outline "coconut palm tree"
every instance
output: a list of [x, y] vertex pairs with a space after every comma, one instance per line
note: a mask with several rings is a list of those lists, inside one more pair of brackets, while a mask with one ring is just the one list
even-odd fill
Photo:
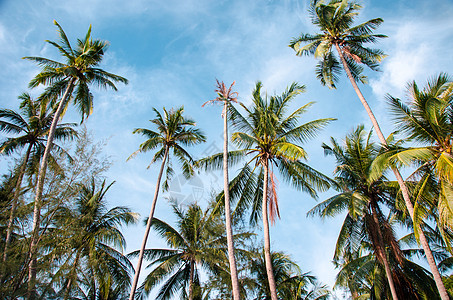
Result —
[[[359, 248], [353, 256], [357, 256], [349, 260], [341, 256], [334, 262], [339, 269], [334, 288], [345, 288], [350, 291], [352, 299], [387, 299], [392, 297], [387, 285], [388, 281], [382, 265], [373, 253], [371, 245], [367, 242], [363, 241]], [[398, 287], [398, 291], [400, 298], [407, 299], [437, 299], [438, 297], [436, 286], [431, 274], [427, 270], [406, 258], [404, 258], [404, 263], [401, 267], [396, 269], [394, 277]], [[410, 256], [411, 251], [403, 250], [404, 254]], [[347, 256], [350, 254], [345, 251], [343, 255]]]
[[[386, 209], [395, 210], [395, 200], [397, 192], [386, 180], [384, 176], [372, 180], [373, 170], [373, 162], [380, 150], [371, 140], [371, 131], [368, 135], [364, 130], [363, 126], [359, 126], [350, 134], [346, 138], [342, 146], [335, 139], [331, 139], [332, 146], [322, 144], [326, 155], [332, 155], [336, 158], [337, 164], [335, 171], [335, 181], [340, 193], [315, 206], [308, 215], [318, 215], [322, 217], [332, 217], [346, 210], [347, 214], [338, 238], [335, 252], [334, 261], [340, 261], [344, 255], [347, 261], [354, 257], [353, 253], [362, 247], [363, 243], [368, 244], [367, 249], [384, 269], [393, 299], [412, 297], [411, 281], [407, 279], [402, 271], [408, 264], [405, 259], [398, 242], [395, 237], [392, 226], [382, 212], [381, 206], [386, 205]], [[376, 266], [375, 261], [371, 265]]]
[[[295, 300], [299, 300], [303, 299], [308, 300], [320, 300], [329, 299], [330, 293], [325, 286], [319, 285], [316, 278], [308, 273], [302, 273], [299, 266], [287, 255], [281, 252], [272, 251], [271, 255], [273, 268], [277, 285], [277, 292], [280, 299]], [[267, 300], [271, 298], [267, 277], [265, 260], [263, 251], [259, 251], [256, 256], [252, 261], [250, 265], [250, 272], [255, 281], [254, 292], [255, 300]]]
[[150, 121], [157, 126], [157, 131], [143, 128], [136, 129], [132, 132], [145, 136], [147, 140], [141, 144], [139, 149], [130, 156], [129, 159], [139, 153], [158, 149], [151, 160], [151, 164], [162, 159], [160, 170], [157, 179], [155, 191], [142, 244], [133, 282], [130, 294], [130, 300], [134, 299], [135, 290], [136, 290], [145, 248], [150, 229], [159, 192], [162, 176], [166, 166], [166, 179], [163, 184], [164, 190], [168, 188], [168, 182], [174, 172], [169, 162], [171, 153], [181, 162], [183, 172], [187, 177], [193, 174], [192, 165], [192, 159], [189, 153], [182, 147], [195, 145], [206, 141], [205, 137], [201, 130], [195, 127], [195, 122], [189, 118], [183, 117], [184, 108], [181, 107], [176, 110], [172, 109], [168, 111], [163, 107], [163, 115], [153, 107], [153, 109], [156, 114], [156, 118]]
[[223, 161], [224, 189], [225, 224], [226, 228], [228, 249], [228, 253], [230, 269], [233, 294], [233, 299], [238, 300], [240, 299], [240, 292], [236, 262], [234, 254], [234, 249], [232, 225], [230, 204], [229, 189], [228, 166], [228, 124], [227, 115], [228, 107], [233, 103], [237, 103], [237, 92], [232, 92], [232, 88], [235, 83], [234, 81], [228, 89], [227, 89], [224, 83], [217, 80], [217, 88], [216, 90], [218, 97], [203, 104], [203, 106], [209, 103], [222, 102], [223, 104], [222, 118], [224, 119], [224, 138]]
[[[50, 110], [50, 106], [43, 101], [33, 100], [29, 94], [24, 93], [18, 97], [21, 101], [20, 108], [21, 113], [7, 109], [0, 109], [0, 131], [7, 133], [13, 133], [18, 136], [8, 138], [0, 144], [0, 154], [9, 155], [26, 147], [26, 151], [18, 171], [7, 228], [4, 252], [3, 255], [3, 262], [7, 261], [8, 249], [11, 239], [12, 230], [19, 197], [21, 190], [22, 180], [31, 156], [33, 162], [39, 162], [40, 158], [44, 152], [46, 139], [54, 114]], [[72, 140], [77, 134], [73, 128], [76, 124], [61, 124], [56, 127], [55, 136], [55, 140]], [[58, 145], [54, 145], [54, 150], [65, 152]]]
[[453, 208], [449, 202], [453, 192], [453, 152], [451, 132], [453, 131], [453, 109], [451, 104], [453, 99], [453, 86], [452, 79], [446, 74], [441, 74], [431, 79], [423, 89], [419, 88], [415, 81], [410, 83], [407, 88], [407, 94], [409, 98], [407, 104], [395, 97], [387, 96], [396, 125], [405, 136], [404, 139], [417, 143], [415, 147], [404, 148], [400, 147], [391, 150], [381, 156], [380, 166], [387, 164], [389, 161], [393, 163], [398, 162], [407, 165], [415, 164], [418, 168], [415, 173], [420, 173], [423, 179], [418, 190], [418, 195], [425, 193], [429, 187], [428, 183], [432, 174], [437, 178], [433, 179], [439, 183], [437, 204], [439, 229], [446, 227], [453, 231]]
[[[139, 290], [147, 294], [156, 286], [161, 285], [156, 297], [159, 300], [170, 299], [178, 294], [180, 299], [201, 299], [200, 269], [202, 268], [211, 274], [228, 273], [228, 269], [222, 269], [222, 265], [227, 267], [227, 260], [223, 222], [216, 215], [216, 211], [210, 206], [204, 211], [195, 203], [189, 204], [185, 210], [174, 201], [170, 202], [177, 219], [177, 227], [173, 227], [160, 219], [154, 218], [151, 223], [152, 228], [165, 240], [170, 249], [145, 249], [144, 254], [147, 260], [151, 260], [149, 267], [156, 266], [147, 276]], [[234, 239], [248, 239], [252, 233], [246, 233], [235, 234]], [[135, 251], [131, 256], [137, 256], [139, 251]]]
[[[130, 287], [130, 273], [133, 269], [132, 265], [122, 253], [125, 248], [125, 239], [119, 229], [120, 226], [131, 224], [137, 222], [138, 216], [125, 207], [115, 207], [108, 210], [105, 195], [113, 183], [107, 186], [104, 180], [99, 187], [93, 177], [91, 183], [82, 185], [74, 204], [69, 204], [59, 209], [54, 221], [55, 227], [51, 233], [59, 242], [50, 246], [51, 251], [45, 257], [57, 257], [60, 263], [58, 271], [52, 276], [51, 283], [56, 282], [62, 287], [58, 293], [59, 297], [69, 299], [77, 295], [85, 295], [90, 299], [107, 299], [109, 291], [117, 287], [124, 292]], [[45, 298], [45, 292], [40, 297]]]
[[[384, 266], [393, 299], [398, 299], [398, 294], [394, 283], [392, 270], [388, 260], [384, 236], [390, 237], [389, 245], [397, 261], [401, 261], [402, 254], [397, 244], [391, 227], [381, 215], [380, 204], [388, 202], [394, 195], [385, 186], [384, 177], [373, 180], [369, 180], [372, 167], [372, 163], [379, 150], [371, 141], [371, 133], [366, 133], [363, 126], [359, 126], [353, 133], [347, 136], [342, 147], [333, 137], [331, 140], [332, 146], [322, 144], [326, 154], [335, 156], [337, 163], [335, 171], [337, 185], [342, 192], [317, 205], [310, 211], [309, 215], [317, 214], [323, 217], [334, 216], [340, 213], [345, 209], [349, 209], [344, 225], [355, 221], [355, 225], [360, 224], [364, 228], [357, 231], [366, 233], [370, 239], [375, 254]], [[348, 239], [339, 236], [336, 252], [346, 248]]]
[[[387, 145], [386, 140], [372, 111], [357, 85], [357, 81], [366, 82], [366, 78], [362, 74], [363, 69], [361, 65], [365, 65], [373, 70], [377, 70], [379, 63], [385, 56], [381, 50], [364, 47], [365, 43], [374, 43], [379, 39], [387, 36], [380, 34], [372, 34], [374, 30], [384, 21], [378, 17], [358, 25], [353, 26], [354, 19], [358, 16], [361, 6], [354, 1], [342, 0], [330, 0], [326, 1], [312, 0], [309, 11], [313, 23], [319, 27], [322, 33], [314, 34], [303, 34], [299, 37], [292, 40], [289, 46], [295, 50], [297, 55], [312, 55], [321, 59], [317, 66], [316, 73], [322, 84], [334, 88], [342, 68], [346, 73], [354, 89], [366, 111], [372, 123], [379, 140], [383, 145]], [[425, 252], [428, 263], [433, 274], [442, 299], [447, 300], [448, 296], [426, 238], [421, 230], [415, 229], [419, 233], [419, 238]], [[399, 185], [408, 211], [414, 221], [414, 210], [408, 190], [398, 169], [392, 168]], [[334, 47], [341, 61], [341, 66], [333, 51]]]
[[[329, 184], [328, 178], [311, 168], [303, 162], [307, 157], [307, 152], [298, 144], [303, 143], [312, 138], [333, 119], [328, 118], [315, 120], [299, 125], [299, 117], [314, 103], [309, 103], [286, 115], [289, 104], [297, 95], [304, 91], [304, 87], [294, 83], [281, 95], [268, 97], [261, 94], [262, 83], [258, 82], [253, 92], [252, 104], [250, 108], [240, 104], [245, 111], [244, 116], [231, 105], [230, 110], [230, 117], [236, 129], [241, 130], [232, 134], [232, 140], [240, 150], [230, 152], [230, 164], [237, 163], [242, 158], [252, 157], [233, 181], [232, 195], [240, 199], [236, 210], [245, 210], [246, 206], [251, 206], [253, 220], [256, 220], [260, 209], [263, 223], [264, 239], [264, 249], [266, 260], [267, 272], [272, 299], [277, 300], [276, 287], [271, 263], [270, 248], [269, 217], [273, 223], [279, 214], [275, 178], [273, 170], [274, 165], [286, 181], [295, 187], [315, 197], [316, 193], [315, 187], [322, 190], [328, 188]], [[218, 167], [223, 155], [218, 154], [198, 161], [198, 165], [207, 169]], [[241, 190], [241, 186], [246, 188]]]
[[43, 85], [48, 85], [41, 99], [54, 101], [58, 99], [57, 106], [49, 132], [45, 151], [42, 158], [38, 176], [35, 199], [35, 205], [33, 217], [33, 231], [31, 241], [31, 263], [29, 269], [29, 275], [30, 297], [34, 298], [34, 285], [36, 277], [36, 253], [39, 228], [41, 199], [43, 190], [46, 169], [55, 134], [56, 128], [62, 114], [71, 98], [82, 116], [82, 120], [92, 112], [93, 96], [90, 92], [89, 85], [94, 84], [103, 88], [111, 88], [116, 91], [115, 83], [121, 82], [127, 84], [127, 79], [103, 70], [98, 67], [108, 46], [108, 42], [91, 39], [91, 25], [83, 39], [77, 41], [77, 47], [73, 49], [65, 33], [60, 25], [55, 20], [54, 23], [58, 29], [60, 42], [46, 41], [57, 48], [65, 61], [61, 62], [41, 57], [24, 57], [24, 59], [30, 60], [42, 67], [41, 71], [30, 81], [29, 86], [33, 88]]

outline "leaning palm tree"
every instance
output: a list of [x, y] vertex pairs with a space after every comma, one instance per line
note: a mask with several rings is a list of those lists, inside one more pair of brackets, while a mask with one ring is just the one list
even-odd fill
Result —
[[36, 276], [36, 256], [40, 219], [40, 208], [45, 176], [48, 160], [53, 143], [56, 127], [71, 98], [82, 115], [82, 120], [92, 112], [93, 96], [90, 92], [89, 85], [94, 84], [103, 88], [111, 88], [116, 91], [115, 83], [121, 82], [127, 84], [127, 79], [103, 70], [98, 67], [108, 46], [107, 41], [95, 40], [91, 39], [91, 25], [84, 39], [77, 41], [77, 46], [74, 50], [65, 33], [59, 24], [55, 21], [60, 38], [60, 42], [46, 41], [58, 49], [66, 62], [60, 62], [41, 57], [24, 57], [24, 59], [30, 60], [42, 67], [41, 72], [30, 81], [29, 86], [33, 88], [43, 85], [48, 85], [42, 97], [43, 101], [51, 100], [55, 102], [58, 98], [57, 106], [49, 132], [45, 151], [42, 158], [38, 176], [35, 199], [35, 205], [33, 217], [33, 231], [31, 241], [31, 263], [29, 267], [29, 275], [30, 297], [34, 297], [34, 287]]
[[[10, 243], [13, 230], [13, 225], [18, 202], [21, 191], [22, 180], [25, 174], [30, 158], [35, 162], [39, 161], [45, 148], [45, 143], [54, 114], [50, 110], [50, 106], [42, 101], [37, 100], [33, 100], [29, 94], [24, 93], [18, 97], [21, 101], [20, 108], [21, 113], [7, 109], [0, 109], [0, 131], [7, 133], [13, 133], [18, 136], [7, 138], [4, 142], [0, 144], [0, 154], [5, 155], [10, 155], [26, 147], [26, 151], [18, 171], [7, 228], [4, 252], [3, 255], [3, 262], [5, 263], [7, 259], [8, 249]], [[55, 136], [55, 140], [72, 140], [77, 134], [73, 128], [76, 124], [61, 124], [56, 127]], [[54, 150], [64, 151], [58, 145], [54, 145]]]
[[[128, 290], [130, 283], [130, 273], [133, 268], [131, 263], [122, 253], [126, 245], [124, 237], [119, 230], [120, 226], [131, 224], [137, 221], [138, 215], [131, 212], [127, 207], [115, 207], [108, 210], [105, 196], [112, 184], [108, 185], [104, 181], [99, 185], [93, 177], [90, 184], [82, 184], [78, 195], [73, 205], [69, 204], [59, 209], [56, 215], [55, 227], [52, 231], [52, 235], [58, 237], [58, 244], [54, 242], [48, 247], [53, 250], [48, 253], [46, 257], [58, 257], [59, 265], [58, 271], [52, 277], [51, 283], [57, 281], [61, 287], [58, 293], [60, 298], [69, 299], [75, 296], [87, 294], [87, 299], [106, 299], [109, 290], [116, 287], [124, 292]], [[40, 296], [45, 299], [45, 292]], [[99, 298], [95, 297], [98, 292]]]
[[[317, 66], [316, 73], [322, 84], [331, 87], [335, 87], [335, 83], [339, 78], [342, 66], [370, 119], [381, 143], [387, 145], [386, 140], [372, 111], [357, 85], [357, 81], [366, 82], [366, 78], [362, 74], [363, 69], [361, 65], [365, 65], [373, 70], [377, 70], [379, 63], [385, 56], [381, 50], [364, 47], [365, 43], [373, 43], [386, 35], [372, 33], [383, 21], [379, 17], [353, 27], [354, 20], [358, 15], [361, 6], [354, 1], [342, 0], [313, 0], [309, 9], [313, 25], [317, 25], [322, 32], [317, 34], [303, 34], [299, 37], [292, 40], [289, 46], [295, 50], [297, 55], [312, 55], [321, 59]], [[415, 230], [421, 233], [419, 237], [441, 296], [443, 300], [447, 300], [448, 296], [426, 238], [421, 230]], [[409, 192], [401, 175], [397, 168], [392, 168], [399, 185], [408, 211], [414, 221], [414, 208], [410, 198]], [[334, 47], [340, 59], [341, 65], [333, 52]]]
[[[245, 210], [246, 206], [250, 206], [252, 211], [252, 220], [257, 220], [260, 208], [263, 223], [264, 241], [264, 251], [266, 260], [267, 272], [272, 300], [277, 300], [276, 287], [271, 263], [270, 246], [269, 217], [273, 223], [279, 214], [275, 178], [273, 170], [274, 165], [286, 181], [300, 190], [307, 192], [312, 196], [316, 197], [315, 187], [322, 190], [328, 188], [329, 184], [328, 178], [311, 168], [303, 162], [307, 157], [307, 153], [299, 144], [303, 143], [312, 138], [333, 119], [328, 118], [315, 120], [299, 125], [299, 117], [314, 103], [309, 103], [286, 115], [289, 104], [297, 95], [304, 91], [304, 86], [294, 83], [280, 96], [263, 97], [261, 92], [262, 84], [258, 82], [253, 93], [251, 108], [241, 104], [245, 112], [244, 116], [231, 105], [230, 110], [230, 117], [236, 129], [241, 130], [232, 134], [232, 140], [240, 150], [230, 152], [230, 164], [239, 162], [241, 158], [246, 158], [251, 156], [236, 178], [232, 182], [234, 188], [231, 193], [239, 198], [236, 210]], [[218, 168], [223, 155], [218, 153], [216, 155], [200, 160], [199, 165], [205, 168]]]
[[[205, 210], [195, 203], [189, 204], [186, 209], [182, 209], [176, 202], [172, 200], [171, 205], [177, 218], [177, 227], [173, 227], [160, 219], [154, 218], [151, 223], [152, 228], [165, 240], [170, 249], [145, 249], [145, 257], [151, 261], [149, 267], [155, 266], [153, 270], [148, 274], [140, 288], [141, 291], [147, 294], [157, 286], [161, 285], [155, 299], [162, 300], [171, 299], [179, 294], [179, 299], [200, 299], [201, 293], [200, 272], [202, 268], [210, 274], [218, 275], [229, 272], [221, 266], [227, 267], [226, 260], [225, 236], [222, 221], [216, 214], [215, 208], [209, 207]], [[251, 233], [246, 232], [235, 235], [234, 239], [241, 240], [250, 238]], [[139, 251], [135, 251], [131, 256], [137, 256]]]
[[232, 92], [232, 88], [235, 83], [234, 81], [228, 89], [227, 89], [224, 83], [217, 80], [217, 88], [216, 90], [218, 97], [203, 104], [203, 106], [208, 103], [219, 102], [223, 102], [223, 107], [222, 116], [224, 120], [224, 140], [223, 159], [224, 191], [225, 223], [227, 236], [228, 252], [229, 261], [233, 294], [233, 300], [240, 300], [240, 292], [236, 262], [234, 254], [234, 249], [232, 225], [230, 205], [228, 169], [228, 124], [227, 115], [228, 108], [233, 102], [237, 103], [237, 92]]
[[201, 143], [206, 140], [204, 135], [201, 130], [195, 127], [195, 122], [189, 118], [183, 117], [184, 108], [181, 107], [176, 110], [172, 109], [168, 111], [163, 107], [163, 116], [160, 112], [153, 108], [156, 114], [156, 118], [150, 121], [157, 126], [157, 131], [143, 128], [134, 129], [133, 134], [137, 133], [145, 136], [147, 140], [141, 144], [139, 149], [130, 156], [129, 159], [139, 153], [158, 149], [151, 160], [151, 164], [162, 159], [160, 170], [157, 179], [155, 191], [141, 248], [133, 282], [130, 294], [130, 300], [134, 298], [142, 263], [145, 248], [151, 226], [159, 192], [161, 181], [165, 167], [166, 167], [166, 179], [163, 184], [164, 190], [168, 188], [168, 182], [174, 172], [169, 161], [171, 152], [182, 164], [183, 173], [187, 176], [193, 175], [192, 165], [192, 159], [190, 155], [182, 146], [189, 146]]

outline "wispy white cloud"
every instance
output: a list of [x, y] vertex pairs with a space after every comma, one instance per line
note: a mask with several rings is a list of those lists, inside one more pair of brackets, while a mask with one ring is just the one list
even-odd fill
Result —
[[381, 100], [386, 93], [401, 96], [407, 82], [414, 80], [425, 82], [427, 78], [431, 77], [440, 72], [446, 72], [450, 71], [453, 64], [449, 53], [453, 43], [452, 39], [453, 23], [449, 20], [434, 20], [430, 19], [420, 19], [416, 21], [391, 22], [389, 35], [392, 39], [385, 42], [385, 50], [388, 56], [384, 61], [382, 65], [382, 72], [378, 78], [369, 82], [375, 95]]

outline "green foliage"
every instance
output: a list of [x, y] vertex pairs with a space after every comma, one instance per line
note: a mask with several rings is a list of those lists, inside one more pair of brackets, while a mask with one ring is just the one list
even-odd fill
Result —
[[[145, 258], [151, 262], [148, 267], [153, 269], [147, 276], [142, 285], [138, 290], [146, 295], [153, 289], [159, 287], [157, 299], [169, 299], [178, 295], [181, 299], [187, 299], [189, 292], [189, 287], [192, 286], [194, 293], [194, 299], [201, 297], [200, 269], [202, 269], [214, 276], [222, 276], [229, 275], [226, 239], [223, 223], [218, 215], [214, 215], [212, 207], [204, 210], [195, 203], [190, 204], [184, 209], [174, 201], [170, 203], [177, 219], [175, 228], [158, 218], [153, 218], [151, 225], [158, 235], [163, 238], [170, 249], [145, 249]], [[235, 239], [239, 242], [250, 237], [250, 233], [244, 232], [233, 235]], [[134, 251], [128, 257], [138, 257], [139, 251]], [[242, 249], [236, 249], [239, 253]]]
[[424, 218], [431, 218], [435, 220], [445, 239], [445, 244], [451, 253], [451, 241], [448, 235], [453, 229], [453, 211], [452, 207], [453, 187], [453, 154], [451, 133], [453, 129], [453, 110], [451, 105], [453, 98], [453, 86], [452, 79], [446, 74], [442, 73], [429, 80], [424, 88], [420, 89], [415, 82], [411, 82], [407, 88], [408, 99], [406, 103], [399, 99], [388, 95], [387, 99], [390, 105], [390, 110], [394, 117], [395, 124], [403, 135], [404, 139], [416, 143], [411, 147], [391, 147], [376, 160], [375, 167], [378, 171], [392, 165], [399, 165], [412, 166], [416, 168], [410, 180], [414, 182], [412, 190], [415, 201], [415, 222], [422, 223]]
[[[233, 126], [237, 131], [232, 134], [232, 141], [240, 150], [229, 152], [229, 164], [233, 165], [247, 159], [246, 164], [232, 181], [230, 185], [231, 201], [238, 201], [236, 211], [242, 213], [250, 209], [251, 215], [250, 220], [252, 224], [256, 224], [261, 208], [263, 177], [263, 166], [268, 163], [272, 173], [275, 166], [285, 181], [296, 188], [316, 197], [316, 190], [326, 190], [330, 185], [327, 177], [313, 169], [303, 162], [307, 158], [307, 154], [300, 144], [304, 143], [315, 137], [319, 131], [334, 119], [328, 118], [315, 120], [299, 125], [299, 119], [313, 103], [309, 103], [297, 109], [291, 113], [287, 113], [288, 107], [293, 99], [304, 91], [305, 87], [294, 83], [281, 95], [263, 96], [261, 91], [262, 85], [259, 81], [253, 92], [252, 104], [249, 108], [241, 104], [246, 114], [241, 114], [233, 105], [229, 109], [229, 117]], [[197, 165], [205, 170], [219, 168], [224, 154], [218, 154], [197, 161]], [[276, 186], [272, 185], [273, 179], [269, 183], [270, 192], [268, 201], [270, 209], [271, 220], [278, 216], [278, 204], [276, 196]], [[218, 199], [223, 201], [222, 194]]]
[[82, 116], [82, 120], [91, 114], [93, 107], [93, 97], [89, 89], [89, 85], [93, 84], [101, 88], [110, 88], [116, 91], [115, 83], [122, 83], [127, 84], [128, 80], [123, 77], [104, 71], [98, 67], [108, 47], [108, 42], [99, 40], [93, 40], [91, 36], [91, 25], [89, 28], [85, 37], [77, 40], [77, 46], [73, 48], [61, 26], [55, 20], [54, 22], [58, 29], [59, 41], [55, 42], [47, 40], [46, 42], [55, 47], [60, 53], [65, 62], [60, 62], [41, 57], [25, 57], [23, 58], [34, 62], [42, 68], [40, 73], [35, 76], [29, 83], [29, 88], [33, 88], [43, 85], [47, 86], [44, 93], [39, 97], [43, 101], [50, 101], [53, 103], [67, 92], [73, 96], [73, 103], [79, 111]]
[[320, 59], [316, 69], [317, 78], [321, 81], [322, 85], [326, 85], [331, 88], [335, 88], [335, 84], [339, 79], [342, 68], [339, 60], [335, 57], [332, 48], [336, 48], [339, 52], [340, 57], [344, 58], [354, 80], [366, 83], [367, 79], [362, 73], [363, 69], [361, 65], [365, 65], [373, 70], [378, 70], [379, 62], [386, 56], [381, 50], [364, 47], [364, 44], [371, 43], [375, 43], [378, 39], [387, 37], [381, 34], [373, 34], [373, 32], [384, 20], [376, 18], [354, 26], [354, 20], [358, 15], [359, 11], [362, 7], [354, 1], [340, 0], [331, 0], [325, 1], [311, 0], [309, 11], [312, 23], [318, 27], [321, 32], [317, 34], [302, 34], [297, 38], [292, 39], [288, 46], [295, 50], [297, 56], [309, 55], [314, 57]]
[[[193, 173], [193, 160], [189, 153], [184, 148], [184, 146], [192, 146], [207, 141], [202, 131], [194, 126], [196, 125], [194, 120], [183, 116], [184, 107], [168, 111], [163, 107], [163, 116], [157, 109], [152, 108], [156, 115], [155, 119], [149, 120], [157, 127], [157, 131], [144, 128], [136, 128], [133, 132], [144, 136], [148, 139], [140, 145], [139, 149], [129, 156], [128, 160], [140, 153], [158, 149], [154, 155], [148, 168], [155, 162], [159, 160], [163, 160], [165, 155], [171, 153], [181, 164], [184, 176], [188, 179]], [[174, 173], [169, 154], [166, 166], [166, 179], [163, 184], [164, 191], [168, 189], [168, 185]]]
[[[433, 297], [437, 295], [433, 282], [429, 277], [428, 272], [421, 267], [407, 260], [396, 238], [392, 224], [392, 219], [398, 212], [395, 206], [397, 191], [394, 186], [390, 185], [382, 174], [379, 178], [373, 178], [373, 163], [381, 149], [371, 141], [371, 133], [365, 133], [363, 126], [359, 126], [350, 134], [346, 138], [342, 144], [331, 138], [331, 146], [324, 144], [325, 155], [334, 155], [336, 161], [335, 176], [336, 188], [339, 193], [319, 204], [309, 211], [310, 216], [332, 217], [346, 211], [347, 213], [342, 225], [337, 242], [334, 257], [334, 262], [340, 269], [337, 278], [336, 286], [348, 289], [352, 295], [367, 295], [372, 298], [390, 297], [390, 293], [387, 283], [387, 276], [391, 275], [398, 295], [402, 300], [417, 297]], [[391, 270], [391, 274], [387, 274], [384, 270], [384, 260], [387, 260]], [[385, 205], [390, 214], [391, 218], [385, 216], [381, 207]]]
[[[273, 268], [277, 289], [278, 299], [297, 300], [307, 299], [305, 300], [316, 299], [321, 300], [330, 298], [330, 293], [325, 285], [320, 285], [315, 276], [306, 273], [302, 273], [298, 265], [287, 255], [281, 252], [271, 252], [271, 261]], [[265, 260], [263, 251], [257, 251], [255, 254], [250, 266], [250, 271], [254, 282], [253, 289], [254, 299], [264, 300], [271, 299], [267, 277]]]

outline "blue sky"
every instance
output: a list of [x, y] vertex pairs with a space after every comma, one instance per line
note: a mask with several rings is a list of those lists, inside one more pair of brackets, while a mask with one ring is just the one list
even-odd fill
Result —
[[[58, 53], [43, 40], [57, 40], [56, 28], [51, 21], [57, 20], [73, 43], [84, 35], [91, 23], [93, 37], [109, 41], [110, 46], [102, 66], [106, 70], [126, 77], [131, 82], [126, 86], [119, 86], [119, 92], [93, 90], [95, 98], [94, 111], [85, 123], [98, 140], [109, 139], [105, 151], [115, 162], [108, 174], [109, 179], [117, 181], [108, 194], [112, 205], [125, 205], [147, 217], [154, 188], [157, 166], [147, 169], [151, 155], [140, 155], [126, 163], [126, 158], [137, 149], [143, 139], [131, 133], [134, 128], [150, 126], [148, 120], [154, 117], [152, 108], [184, 106], [186, 111], [207, 134], [209, 142], [193, 149], [195, 158], [222, 145], [220, 107], [212, 106], [201, 108], [202, 103], [215, 97], [215, 77], [229, 84], [235, 79], [240, 102], [248, 103], [256, 81], [261, 80], [268, 94], [281, 93], [293, 80], [306, 85], [308, 91], [294, 100], [293, 107], [299, 106], [311, 101], [317, 101], [301, 121], [305, 122], [318, 118], [333, 117], [338, 119], [312, 141], [304, 145], [309, 155], [308, 164], [331, 176], [335, 161], [324, 156], [320, 145], [332, 136], [339, 139], [361, 122], [370, 128], [370, 122], [346, 78], [342, 78], [336, 91], [322, 87], [314, 75], [315, 60], [310, 57], [297, 57], [287, 45], [291, 39], [302, 33], [313, 33], [317, 31], [310, 23], [307, 11], [308, 1], [281, 0], [229, 1], [187, 0], [88, 1], [28, 0], [21, 1], [3, 0], [0, 4], [0, 68], [3, 74], [0, 78], [0, 107], [18, 109], [17, 96], [26, 91], [29, 80], [39, 71], [30, 61], [21, 60], [22, 56], [39, 56], [58, 58]], [[434, 0], [430, 1], [362, 1], [364, 8], [358, 21], [381, 17], [385, 21], [378, 31], [389, 36], [376, 45], [388, 54], [381, 67], [382, 72], [365, 71], [370, 83], [361, 88], [387, 135], [393, 130], [386, 108], [384, 97], [386, 93], [404, 98], [404, 87], [409, 80], [416, 80], [421, 86], [430, 77], [440, 72], [452, 72], [453, 1]], [[306, 218], [305, 213], [317, 203], [307, 195], [296, 191], [281, 182], [279, 187], [281, 219], [272, 228], [272, 249], [288, 252], [306, 272], [310, 270], [323, 282], [332, 286], [336, 272], [330, 263], [341, 218], [324, 221]], [[197, 191], [198, 202], [204, 202], [212, 189], [221, 188], [221, 179], [214, 176], [204, 176], [202, 192]], [[125, 230], [129, 251], [137, 249], [140, 245], [144, 228], [138, 225]], [[155, 216], [171, 221], [172, 217], [165, 198], [160, 198]], [[64, 120], [68, 122], [80, 120], [74, 111], [69, 111]], [[148, 245], [164, 246], [155, 236], [151, 236]], [[320, 200], [325, 200], [328, 194], [320, 194]], [[39, 95], [36, 89], [31, 95]]]

